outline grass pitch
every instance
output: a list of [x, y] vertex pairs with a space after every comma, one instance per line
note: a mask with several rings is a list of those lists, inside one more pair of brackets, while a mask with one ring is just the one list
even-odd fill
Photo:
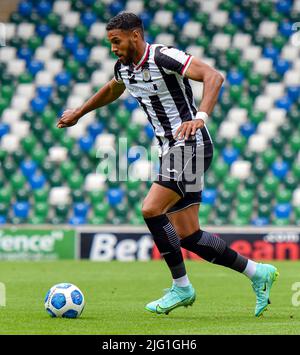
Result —
[[[151, 314], [144, 309], [145, 304], [162, 296], [162, 289], [170, 286], [170, 275], [164, 263], [159, 261], [126, 263], [116, 262], [101, 263], [86, 261], [56, 261], [52, 262], [0, 262], [0, 282], [4, 283], [6, 288], [6, 307], [0, 307], [0, 334], [174, 334], [300, 334], [300, 307], [292, 306], [292, 285], [300, 280], [300, 262], [274, 262], [280, 273], [279, 279], [274, 283], [271, 295], [272, 304], [262, 318], [254, 318], [255, 297], [249, 281], [245, 276], [224, 268], [204, 262], [192, 261], [186, 263], [189, 276], [197, 292], [197, 298], [193, 307], [176, 309], [167, 316]], [[44, 309], [44, 298], [48, 288], [59, 282], [71, 282], [78, 286], [85, 294], [86, 306], [80, 319], [51, 319]]]

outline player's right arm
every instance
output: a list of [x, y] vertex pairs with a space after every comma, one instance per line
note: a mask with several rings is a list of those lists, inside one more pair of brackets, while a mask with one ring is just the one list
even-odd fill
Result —
[[95, 94], [89, 99], [80, 107], [75, 109], [68, 109], [64, 111], [62, 115], [57, 124], [57, 128], [63, 128], [72, 126], [76, 124], [80, 118], [89, 112], [106, 105], [114, 101], [122, 95], [125, 90], [125, 86], [123, 82], [119, 82], [114, 78], [106, 84]]

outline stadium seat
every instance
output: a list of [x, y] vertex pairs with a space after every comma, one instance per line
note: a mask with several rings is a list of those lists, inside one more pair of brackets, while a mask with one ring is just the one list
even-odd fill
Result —
[[14, 216], [20, 219], [20, 221], [25, 221], [28, 216], [30, 209], [30, 204], [29, 206], [28, 202], [16, 202], [13, 204], [13, 208]]
[[298, 189], [295, 189], [293, 193], [293, 197], [292, 202], [293, 206], [300, 206], [300, 188], [296, 188]]
[[24, 72], [25, 70], [26, 64], [24, 60], [18, 59], [14, 59], [10, 61], [9, 60], [7, 67], [7, 72], [12, 75], [17, 76]]
[[212, 46], [216, 48], [224, 51], [225, 50], [229, 48], [231, 43], [231, 39], [230, 35], [226, 34], [218, 33], [213, 37], [212, 42]]
[[84, 218], [86, 217], [88, 212], [89, 206], [87, 203], [75, 203], [74, 206], [74, 216], [76, 217], [80, 217]]
[[42, 202], [47, 202], [48, 198], [49, 191], [48, 190], [45, 186], [44, 188], [34, 190], [33, 192], [33, 196], [35, 203]]
[[274, 138], [277, 133], [277, 124], [273, 122], [269, 121], [264, 121], [266, 122], [260, 122], [257, 128], [257, 132], [259, 136], [260, 135], [266, 137], [268, 140]]
[[259, 26], [258, 30], [258, 34], [259, 34], [264, 37], [269, 38], [274, 38], [277, 33], [277, 26], [276, 22], [270, 21], [262, 21]]
[[279, 179], [278, 181], [277, 177], [269, 175], [264, 178], [263, 183], [265, 190], [269, 192], [274, 192], [274, 194], [277, 190], [279, 185]]
[[11, 153], [15, 151], [19, 148], [20, 142], [19, 137], [16, 136], [12, 134], [7, 134], [3, 136], [1, 140], [1, 148], [8, 152], [12, 152]]
[[100, 191], [104, 188], [105, 184], [106, 177], [105, 176], [100, 174], [95, 174], [91, 173], [87, 175], [85, 181], [85, 190], [88, 191], [92, 192], [93, 191]]
[[69, 137], [73, 138], [78, 139], [85, 134], [85, 128], [84, 124], [80, 123], [83, 121], [79, 121], [79, 123], [77, 125], [70, 127], [67, 129]]
[[285, 72], [283, 80], [284, 80], [284, 84], [287, 86], [295, 86], [299, 85], [300, 79], [300, 75], [298, 70], [289, 70]]
[[203, 204], [205, 204], [214, 205], [217, 197], [217, 191], [214, 189], [204, 189], [202, 193], [202, 200]]
[[70, 199], [70, 189], [67, 187], [62, 187], [52, 187], [49, 193], [49, 203], [52, 205], [56, 205], [69, 203]]
[[251, 163], [247, 161], [235, 161], [231, 166], [231, 175], [241, 180], [244, 180], [250, 176], [251, 170]]
[[67, 157], [67, 153], [68, 153], [66, 148], [64, 147], [54, 146], [49, 149], [49, 160], [55, 162], [61, 162], [65, 161]]
[[267, 138], [265, 135], [259, 134], [253, 134], [249, 139], [249, 150], [253, 152], [258, 152], [262, 153], [267, 147]]
[[71, 29], [74, 29], [78, 24], [79, 26], [80, 20], [80, 14], [77, 12], [73, 11], [69, 11], [63, 14], [62, 15], [62, 24]]
[[34, 174], [28, 178], [30, 186], [31, 186], [32, 190], [39, 189], [43, 188], [44, 187], [46, 183], [46, 179], [44, 175], [42, 174]]
[[11, 108], [7, 108], [3, 110], [2, 115], [3, 128], [6, 127], [5, 132], [5, 134], [3, 131], [2, 135], [9, 133], [11, 129], [10, 127], [14, 124], [19, 122], [21, 115], [21, 111], [17, 110], [19, 109]]
[[220, 137], [223, 137], [227, 139], [233, 139], [238, 133], [239, 125], [235, 122], [222, 122], [221, 127], [220, 125], [219, 133]]
[[245, 47], [243, 51], [243, 58], [246, 60], [250, 60], [248, 61], [254, 62], [260, 58], [262, 50], [261, 47], [257, 46], [248, 46], [250, 47]]
[[33, 36], [34, 34], [35, 29], [33, 24], [24, 22], [24, 23], [19, 24], [17, 28], [17, 33], [18, 37], [23, 39], [26, 40], [27, 40]]
[[252, 220], [252, 224], [255, 226], [260, 227], [268, 225], [270, 221], [267, 217], [257, 217]]
[[[35, 79], [35, 84], [38, 86], [48, 86], [52, 85], [54, 76], [54, 73], [45, 70], [41, 70], [36, 74]], [[29, 80], [28, 78], [28, 82], [31, 82], [30, 78]]]

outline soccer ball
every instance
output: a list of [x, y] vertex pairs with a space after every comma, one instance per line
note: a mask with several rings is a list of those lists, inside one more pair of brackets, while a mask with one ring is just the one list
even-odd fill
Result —
[[62, 283], [54, 285], [47, 293], [44, 302], [46, 311], [48, 312], [51, 317], [76, 318], [80, 316], [84, 308], [85, 304], [83, 293], [81, 291], [78, 287], [70, 283]]

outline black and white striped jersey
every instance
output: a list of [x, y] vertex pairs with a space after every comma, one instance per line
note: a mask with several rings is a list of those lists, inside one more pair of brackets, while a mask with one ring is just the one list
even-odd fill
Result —
[[148, 42], [143, 56], [138, 64], [123, 65], [119, 60], [116, 62], [114, 73], [116, 81], [123, 82], [131, 95], [137, 99], [140, 105], [147, 115], [149, 121], [153, 127], [160, 149], [160, 155], [165, 155], [172, 146], [176, 146], [188, 144], [203, 145], [211, 145], [212, 143], [209, 133], [206, 127], [197, 131], [195, 136], [186, 141], [182, 140], [175, 140], [173, 136], [180, 125], [184, 122], [194, 119], [197, 111], [195, 104], [192, 90], [188, 79], [184, 75], [192, 59], [192, 56], [175, 48], [157, 44], [149, 45]]

